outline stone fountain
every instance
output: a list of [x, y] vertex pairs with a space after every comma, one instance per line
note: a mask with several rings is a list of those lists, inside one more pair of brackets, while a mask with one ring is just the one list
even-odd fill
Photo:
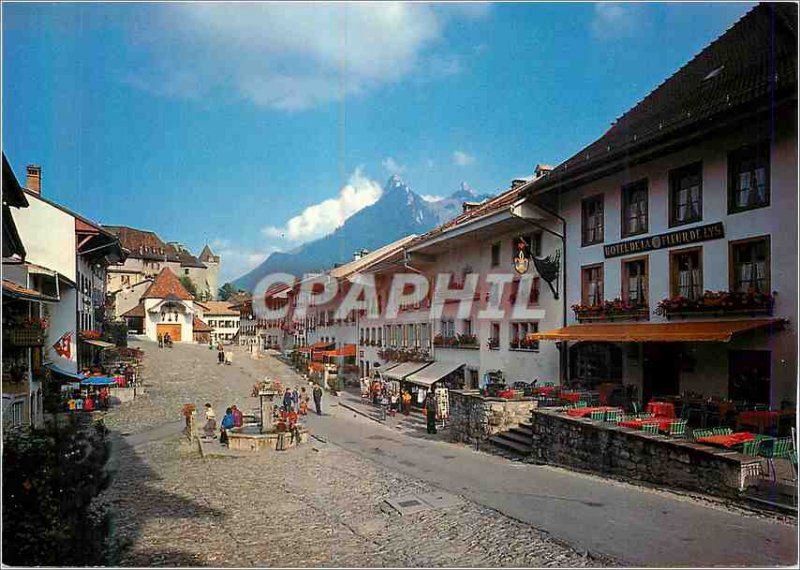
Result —
[[278, 441], [283, 439], [283, 450], [308, 441], [308, 432], [306, 427], [298, 425], [295, 438], [286, 430], [284, 424], [273, 414], [275, 397], [280, 395], [280, 391], [274, 388], [271, 379], [266, 379], [260, 385], [258, 391], [253, 394], [259, 398], [260, 418], [259, 422], [248, 423], [240, 427], [229, 430], [228, 437], [229, 441], [228, 448], [236, 450], [263, 451], [277, 450], [280, 446]]

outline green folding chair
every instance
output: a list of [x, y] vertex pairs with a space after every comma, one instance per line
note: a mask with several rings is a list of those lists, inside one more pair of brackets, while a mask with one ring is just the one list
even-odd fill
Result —
[[575, 403], [575, 408], [583, 408], [588, 407], [588, 405], [586, 401], [585, 401], [582, 400]]
[[[793, 449], [793, 443], [791, 437], [786, 437], [782, 438], [772, 439], [772, 446], [762, 446], [759, 454], [763, 457], [767, 459], [768, 470], [768, 474], [772, 474], [773, 481], [777, 481], [777, 475], [774, 462], [775, 458], [784, 458], [788, 459], [790, 453]], [[759, 441], [764, 441], [764, 438]]]
[[618, 423], [621, 419], [622, 413], [618, 410], [605, 411], [605, 421], [608, 422]]
[[669, 436], [680, 437], [686, 437], [686, 432], [687, 420], [677, 420], [670, 422], [668, 432]]
[[717, 427], [713, 428], [713, 435], [730, 435], [734, 432], [733, 431], [730, 427]]
[[789, 453], [789, 461], [791, 465], [793, 472], [793, 480], [797, 482], [798, 476], [798, 465], [797, 450], [793, 449]]
[[658, 434], [659, 432], [659, 424], [655, 423], [645, 423], [642, 427], [642, 431], [647, 433]]
[[701, 438], [707, 437], [715, 435], [714, 430], [710, 429], [694, 429], [692, 432], [692, 436], [695, 441]]
[[599, 411], [592, 411], [590, 414], [590, 418], [593, 420], [597, 421], [601, 421], [603, 420], [605, 416], [605, 412], [601, 410]]
[[637, 414], [633, 413], [634, 414], [624, 414], [622, 417], [622, 421], [629, 421], [636, 420], [637, 418]]
[[744, 442], [742, 446], [742, 453], [745, 455], [754, 456], [758, 455], [760, 450], [762, 439], [756, 438], [756, 439], [749, 441]]
[[640, 412], [636, 415], [641, 419], [652, 419], [654, 416], [654, 414], [649, 412]]

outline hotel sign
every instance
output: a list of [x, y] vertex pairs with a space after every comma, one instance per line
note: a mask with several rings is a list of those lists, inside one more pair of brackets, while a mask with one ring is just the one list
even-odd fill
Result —
[[713, 224], [665, 233], [604, 246], [604, 258], [611, 258], [636, 253], [705, 241], [724, 237], [724, 229], [722, 221]]

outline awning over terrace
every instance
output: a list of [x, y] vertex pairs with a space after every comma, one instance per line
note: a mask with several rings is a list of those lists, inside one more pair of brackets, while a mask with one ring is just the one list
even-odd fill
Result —
[[434, 383], [450, 374], [459, 368], [465, 365], [465, 363], [458, 363], [434, 362], [434, 363], [408, 376], [405, 381], [426, 387], [430, 387]]
[[528, 340], [573, 341], [641, 342], [730, 342], [734, 334], [781, 325], [784, 321], [778, 317], [767, 319], [750, 319], [746, 320], [663, 323], [629, 324], [579, 324], [537, 333], [532, 333], [527, 336]]
[[408, 376], [424, 368], [430, 364], [429, 362], [405, 362], [389, 370], [382, 370], [381, 373], [387, 378], [393, 380], [404, 380]]

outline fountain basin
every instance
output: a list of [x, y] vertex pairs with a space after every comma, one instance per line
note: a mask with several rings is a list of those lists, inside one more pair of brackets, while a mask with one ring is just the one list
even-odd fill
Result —
[[278, 444], [279, 436], [284, 435], [285, 449], [293, 447], [299, 443], [306, 443], [308, 440], [308, 431], [306, 427], [302, 426], [298, 426], [299, 436], [299, 441], [292, 441], [291, 432], [278, 432], [274, 427], [268, 428], [266, 432], [262, 433], [258, 424], [253, 425], [246, 425], [228, 430], [228, 448], [233, 450], [252, 451], [275, 451]]

